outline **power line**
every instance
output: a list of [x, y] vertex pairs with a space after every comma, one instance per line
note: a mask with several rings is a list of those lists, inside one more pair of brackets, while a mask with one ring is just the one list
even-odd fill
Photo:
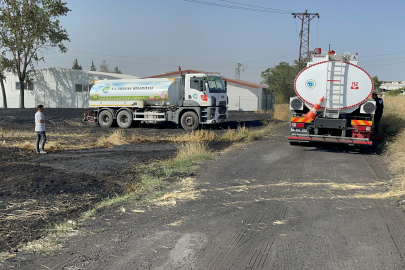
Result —
[[393, 58], [378, 60], [365, 61], [361, 61], [361, 63], [372, 62], [379, 62], [393, 60], [404, 59], [405, 57], [399, 57], [397, 58]]
[[405, 62], [400, 62], [396, 63], [392, 63], [384, 64], [377, 65], [365, 66], [361, 66], [364, 67], [372, 67], [381, 66], [390, 65], [405, 64]]
[[[106, 60], [110, 61], [114, 63], [121, 63], [133, 65], [148, 66], [158, 66], [173, 67], [173, 65], [169, 64], [148, 63], [133, 62], [117, 60], [105, 59], [91, 57], [85, 56], [81, 56], [79, 57], [74, 55], [68, 56], [70, 55], [64, 55], [62, 56], [77, 58], [93, 60]], [[231, 66], [220, 66], [203, 64], [203, 65], [199, 64], [195, 64], [195, 65], [200, 67], [201, 68], [231, 68]], [[248, 65], [249, 68], [254, 69], [264, 69], [269, 68], [270, 65], [275, 63], [269, 63], [268, 62], [269, 66], [254, 66]], [[47, 59], [51, 59], [65, 61], [72, 62], [72, 60], [70, 59], [64, 59], [48, 57], [44, 57]], [[127, 67], [129, 66], [124, 66], [120, 65], [120, 67]], [[289, 61], [284, 61], [287, 62], [293, 62], [293, 60]], [[180, 63], [182, 62], [180, 61], [176, 61]], [[233, 64], [236, 62], [230, 62]], [[79, 62], [83, 63], [82, 61]], [[262, 62], [257, 62], [260, 63]]]
[[362, 56], [362, 58], [373, 57], [381, 56], [392, 55], [400, 54], [404, 54], [405, 52], [397, 52], [399, 53], [394, 53], [386, 54], [376, 55]]
[[[171, 59], [167, 59], [147, 58], [136, 57], [126, 56], [117, 55], [103, 54], [95, 53], [79, 51], [69, 50], [67, 53], [72, 52], [97, 55], [103, 56], [107, 56], [124, 58], [128, 59], [129, 58], [145, 60], [160, 61], [182, 62], [199, 63], [219, 63], [221, 64], [226, 63], [235, 64], [236, 61], [224, 61], [220, 62], [216, 61], [193, 61], [187, 60]], [[295, 56], [295, 54], [287, 54], [289, 55], [285, 55], [268, 58], [254, 60], [248, 61], [242, 61], [245, 63], [264, 63], [263, 61], [281, 58], [292, 56]], [[55, 54], [59, 54], [61, 53], [55, 52], [51, 52], [50, 53]], [[84, 57], [80, 56], [83, 58], [87, 58], [91, 59], [92, 58], [86, 57]]]
[[[222, 4], [210, 2], [203, 1], [197, 0], [182, 0], [182, 1], [199, 4], [214, 6], [224, 8], [239, 10], [245, 11], [258, 12], [264, 13], [283, 14], [287, 14], [291, 13], [291, 11], [275, 10], [276, 9], [269, 10], [269, 8], [262, 7], [258, 8], [242, 7], [235, 6]], [[244, 4], [242, 5], [246, 5], [248, 4]]]
[[277, 9], [266, 7], [251, 5], [237, 2], [225, 0], [218, 0], [221, 1], [226, 2], [234, 4], [247, 6], [252, 7], [264, 9], [268, 9], [270, 10], [286, 12], [291, 13], [292, 11], [283, 10]]
[[[80, 51], [70, 50], [67, 52], [72, 52], [89, 54], [114, 57], [129, 58], [145, 60], [160, 61], [164, 61], [187, 62], [208, 63], [231, 63], [233, 64], [237, 61], [193, 61], [187, 60], [171, 59], [149, 58], [137, 57], [118, 55], [103, 54]], [[245, 63], [264, 63], [261, 61], [269, 60], [286, 57], [293, 56], [295, 56], [295, 54], [287, 54], [289, 55], [285, 55], [268, 58], [254, 60], [246, 61], [242, 61]], [[384, 56], [391, 55], [404, 54], [405, 52], [398, 52], [394, 53], [386, 54], [375, 55], [371, 55], [361, 56], [361, 58]], [[55, 54], [59, 54], [61, 53], [55, 52], [51, 52], [50, 53]]]
[[[78, 57], [74, 55], [68, 56], [70, 55], [59, 55], [62, 56], [71, 57], [80, 59], [99, 60], [107, 60], [116, 64], [113, 65], [117, 65], [119, 62], [119, 66], [124, 68], [139, 69], [144, 69], [148, 68], [145, 66], [173, 67], [173, 65], [169, 64], [146, 63], [133, 62], [105, 59], [90, 57], [82, 56]], [[194, 69], [201, 69], [201, 68], [208, 69], [215, 69], [220, 68], [225, 69], [229, 69], [232, 67], [230, 66], [225, 66], [221, 65], [221, 66], [216, 65], [198, 64], [199, 65], [195, 65]], [[274, 62], [270, 62], [265, 66], [257, 66], [247, 65], [248, 68], [253, 70], [258, 69], [267, 69], [272, 67], [272, 65], [277, 64]], [[72, 61], [71, 59], [63, 59], [51, 57], [46, 56], [46, 59], [50, 59], [69, 62], [73, 62]], [[292, 63], [295, 61], [293, 60], [287, 60], [283, 62]], [[80, 61], [82, 64], [83, 66], [83, 61]], [[125, 64], [130, 64], [128, 65], [130, 66], [126, 65]], [[191, 66], [190, 69], [193, 69]], [[120, 64], [124, 63], [124, 65]]]

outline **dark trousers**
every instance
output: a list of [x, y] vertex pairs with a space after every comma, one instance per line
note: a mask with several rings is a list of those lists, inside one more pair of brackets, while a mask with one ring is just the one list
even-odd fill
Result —
[[381, 117], [382, 119], [382, 114], [375, 114], [374, 117], [374, 133], [378, 133], [379, 132], [379, 128]]
[[[45, 131], [37, 131], [36, 134], [36, 151], [39, 152], [41, 151], [39, 150], [44, 150], [44, 148], [46, 141], [46, 136]], [[39, 145], [42, 138], [41, 148], [39, 148]]]

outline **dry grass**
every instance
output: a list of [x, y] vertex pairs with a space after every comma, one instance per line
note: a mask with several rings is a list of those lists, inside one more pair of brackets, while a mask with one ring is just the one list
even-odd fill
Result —
[[170, 141], [179, 142], [190, 142], [209, 141], [213, 141], [218, 139], [214, 132], [213, 131], [203, 130], [197, 130], [188, 133], [184, 135], [180, 135], [169, 139]]
[[235, 141], [240, 140], [247, 137], [250, 130], [245, 127], [244, 125], [242, 126], [238, 125], [237, 129], [232, 129], [228, 128], [227, 130], [222, 136], [223, 139], [231, 141]]
[[274, 105], [274, 110], [273, 119], [278, 120], [285, 121], [289, 121], [290, 114], [289, 105], [290, 104], [278, 104]]
[[106, 148], [111, 147], [115, 145], [121, 145], [129, 143], [131, 141], [125, 134], [124, 130], [120, 129], [117, 129], [111, 134], [107, 136], [104, 136], [98, 139], [94, 146], [97, 147], [104, 147]]
[[261, 109], [257, 111], [255, 111], [255, 113], [262, 114], [268, 114], [272, 115], [273, 114], [273, 110], [269, 109], [271, 110], [267, 110]]
[[[227, 140], [232, 141], [244, 140], [251, 141], [259, 138], [269, 133], [275, 127], [271, 122], [258, 129], [251, 129], [244, 126], [239, 126], [235, 129], [229, 129], [225, 132], [221, 134], [208, 130], [198, 130], [170, 137], [150, 136], [139, 135], [134, 132], [130, 133], [122, 129], [116, 129], [100, 138], [96, 138], [95, 135], [86, 133], [79, 130], [71, 132], [67, 130], [62, 132], [55, 131], [47, 132], [47, 137], [46, 150], [53, 151], [63, 151], [87, 149], [102, 147], [109, 148], [118, 145], [122, 145], [131, 143], [150, 142], [169, 141], [177, 143], [190, 142], [203, 142]], [[8, 130], [2, 127], [0, 130], [0, 147], [9, 147], [18, 148], [35, 151], [35, 133], [22, 130], [12, 129]]]
[[34, 253], [35, 252], [40, 254], [49, 255], [53, 255], [64, 247], [65, 243], [65, 238], [70, 236], [77, 235], [79, 231], [78, 222], [76, 221], [70, 220], [57, 224], [56, 224], [48, 229], [49, 233], [46, 237], [41, 238], [20, 246], [19, 247], [20, 250], [30, 253]]
[[[47, 137], [46, 150], [53, 151], [63, 151], [87, 149], [102, 147], [108, 148], [117, 145], [122, 145], [131, 143], [150, 142], [166, 142], [168, 141], [176, 143], [191, 142], [203, 142], [227, 140], [233, 141], [244, 140], [250, 141], [262, 137], [268, 133], [270, 124], [266, 124], [261, 129], [251, 129], [244, 126], [239, 126], [235, 129], [228, 129], [225, 133], [220, 133], [209, 130], [202, 129], [173, 136], [162, 136], [154, 135], [148, 136], [137, 134], [136, 130], [111, 129], [108, 134], [101, 137], [101, 138], [87, 130], [84, 131], [79, 128], [72, 128], [69, 126], [54, 126], [51, 130], [47, 132]], [[5, 127], [0, 127], [0, 147], [9, 147], [18, 148], [35, 151], [35, 132], [25, 131], [27, 130]], [[276, 112], [280, 111], [280, 106], [276, 105]], [[264, 111], [260, 113], [273, 113], [268, 111]], [[279, 116], [281, 113], [277, 113]]]
[[200, 155], [208, 152], [207, 148], [207, 144], [203, 142], [186, 142], [188, 143], [181, 144], [178, 148], [176, 158], [180, 159], [185, 158], [187, 158]]
[[405, 96], [386, 96], [384, 99], [384, 113], [381, 122], [381, 129], [385, 137], [385, 141], [388, 166], [390, 170], [398, 175], [397, 179], [393, 183], [394, 193], [396, 197], [403, 195], [405, 190]]

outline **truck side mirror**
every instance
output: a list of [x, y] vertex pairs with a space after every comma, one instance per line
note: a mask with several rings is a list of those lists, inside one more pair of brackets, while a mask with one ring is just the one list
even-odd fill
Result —
[[227, 92], [227, 81], [224, 81], [225, 89]]

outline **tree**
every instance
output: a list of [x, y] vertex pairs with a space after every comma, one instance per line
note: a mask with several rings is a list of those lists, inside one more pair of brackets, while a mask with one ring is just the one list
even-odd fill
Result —
[[372, 77], [372, 78], [374, 85], [374, 89], [376, 92], [380, 92], [380, 89], [379, 89], [382, 83], [383, 82], [379, 81], [378, 76], [376, 76]]
[[100, 65], [100, 72], [104, 72], [108, 73], [110, 72], [109, 67], [109, 66], [106, 61], [107, 60], [102, 60], [102, 61]]
[[7, 71], [10, 67], [11, 65], [10, 60], [5, 57], [5, 52], [3, 52], [0, 56], [0, 84], [2, 92], [3, 106], [4, 109], [8, 108], [7, 107], [7, 101], [5, 89], [4, 84], [5, 79], [6, 79], [5, 75], [5, 71]]
[[90, 71], [96, 71], [96, 68], [92, 59], [92, 64], [90, 68]]
[[67, 49], [62, 42], [69, 40], [66, 30], [61, 27], [60, 22], [57, 18], [61, 16], [65, 16], [70, 10], [66, 7], [66, 3], [56, 0], [0, 0], [0, 42], [8, 54], [11, 55], [12, 69], [19, 79], [20, 85], [20, 96], [19, 107], [24, 109], [24, 81], [27, 81], [29, 73], [34, 70], [34, 65], [39, 61], [44, 60], [42, 53], [53, 48], [58, 47], [60, 52], [66, 52]]
[[290, 97], [295, 96], [294, 85], [294, 80], [297, 74], [298, 66], [298, 62], [294, 60], [295, 64], [291, 65], [286, 62], [281, 62], [273, 68], [269, 68], [262, 72], [261, 76], [263, 79], [262, 83], [267, 84], [270, 91], [275, 95], [276, 99], [276, 103], [288, 103]]
[[78, 64], [78, 62], [77, 58], [76, 58], [73, 63], [72, 69], [78, 70], [82, 70], [82, 66]]
[[121, 70], [118, 70], [120, 69], [116, 66], [113, 71], [113, 73], [122, 74]]

